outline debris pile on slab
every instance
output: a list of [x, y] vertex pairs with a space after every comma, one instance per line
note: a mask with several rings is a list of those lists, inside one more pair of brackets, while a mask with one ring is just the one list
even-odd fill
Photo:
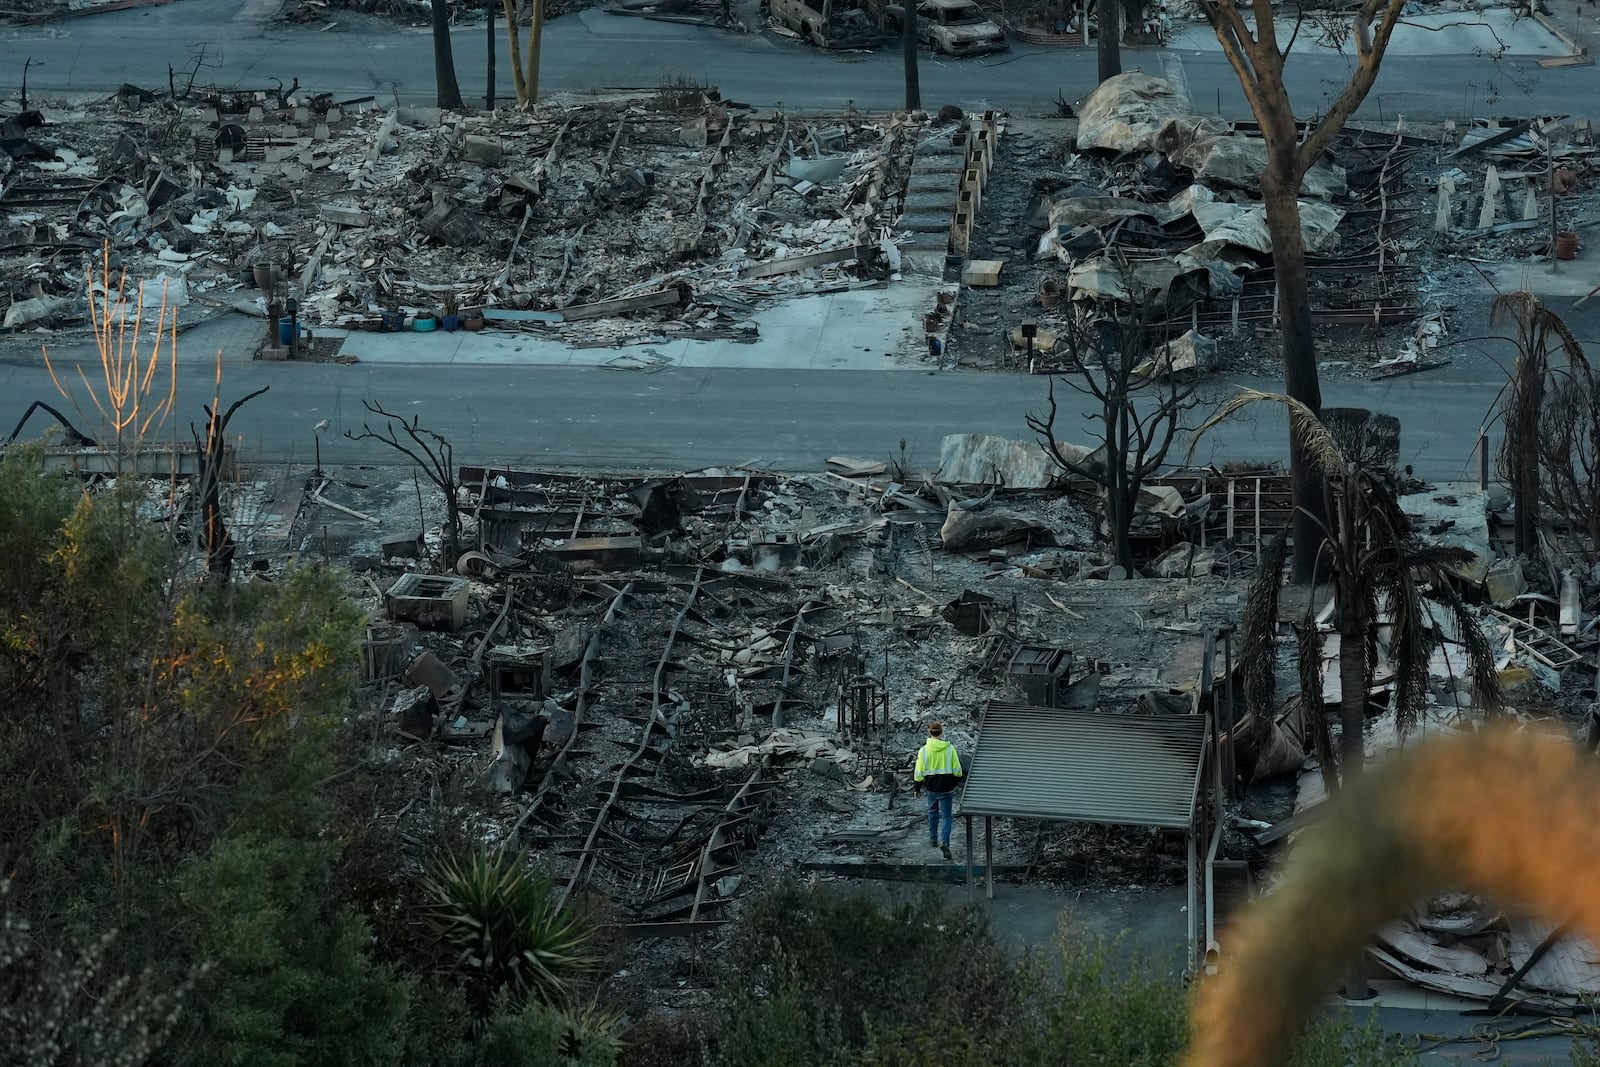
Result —
[[[1109, 79], [1082, 101], [1076, 119], [1008, 119], [967, 250], [968, 260], [989, 263], [999, 288], [965, 286], [951, 356], [967, 365], [1031, 365], [1034, 370], [1069, 369], [1082, 354], [1074, 345], [1097, 334], [1097, 324], [1123, 308], [1142, 308], [1152, 348], [1192, 332], [1203, 349], [1225, 336], [1272, 333], [1276, 314], [1276, 284], [1259, 178], [1266, 146], [1252, 126], [1198, 114], [1179, 89], [1163, 79], [1135, 72]], [[1437, 144], [1414, 135], [1347, 128], [1307, 175], [1299, 197], [1315, 324], [1379, 329], [1412, 324], [1419, 318], [1416, 222], [1426, 195], [1412, 188], [1412, 171], [1437, 153]], [[996, 335], [1010, 337], [1009, 345], [994, 356]], [[1209, 369], [1196, 361], [1181, 372], [1198, 375]]]
[[884, 284], [893, 235], [884, 206], [907, 172], [918, 127], [901, 117], [763, 115], [722, 102], [713, 89], [640, 94], [524, 113], [463, 116], [428, 108], [377, 109], [367, 100], [340, 100], [291, 88], [261, 92], [194, 91], [176, 99], [127, 87], [113, 101], [72, 111], [44, 109], [5, 119], [0, 267], [7, 279], [0, 303], [10, 329], [70, 326], [83, 320], [83, 262], [108, 242], [115, 261], [152, 294], [165, 287], [183, 325], [223, 308], [259, 315], [292, 306], [303, 325], [384, 331], [440, 309], [501, 328], [550, 333], [574, 345], [614, 344], [640, 334], [754, 339], [751, 314], [767, 300]]

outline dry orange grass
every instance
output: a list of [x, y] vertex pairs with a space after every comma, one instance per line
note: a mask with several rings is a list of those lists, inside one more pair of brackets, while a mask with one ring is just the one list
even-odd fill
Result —
[[1193, 1034], [1184, 1067], [1276, 1067], [1295, 1032], [1377, 927], [1435, 889], [1459, 885], [1536, 906], [1553, 918], [1570, 918], [1583, 932], [1600, 935], [1600, 855], [1595, 824], [1600, 815], [1600, 771], [1591, 757], [1566, 740], [1493, 726], [1474, 734], [1429, 740], [1385, 759], [1334, 802], [1327, 817], [1305, 837], [1289, 863], [1283, 887], [1224, 934], [1225, 970], [1199, 987], [1193, 1013]]

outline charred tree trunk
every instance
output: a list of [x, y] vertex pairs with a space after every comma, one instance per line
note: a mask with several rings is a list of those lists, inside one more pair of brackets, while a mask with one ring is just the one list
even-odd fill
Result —
[[920, 85], [917, 46], [917, 11], [916, 0], [904, 0], [904, 15], [902, 19], [902, 40], [904, 56], [906, 107], [908, 111], [921, 109]]
[[1107, 394], [1109, 398], [1106, 423], [1108, 448], [1106, 458], [1108, 532], [1115, 564], [1125, 569], [1127, 578], [1134, 575], [1130, 533], [1140, 481], [1129, 472], [1128, 460], [1142, 464], [1144, 457], [1132, 454], [1132, 414], [1128, 409], [1129, 399], [1124, 387], [1129, 380], [1132, 364], [1128, 346], [1118, 329], [1115, 334], [1115, 363], [1107, 362]]
[[198, 492], [201, 511], [201, 528], [198, 534], [198, 541], [204, 553], [208, 572], [225, 581], [231, 576], [236, 546], [226, 526], [220, 498], [220, 489], [225, 471], [226, 449], [226, 430], [233, 414], [246, 402], [268, 391], [269, 387], [264, 387], [234, 402], [224, 413], [217, 414], [218, 401], [204, 408], [207, 415], [207, 431], [203, 440], [191, 423], [191, 432], [195, 440], [200, 460]]
[[486, 6], [487, 52], [486, 109], [492, 111], [496, 106], [496, 7], [500, 0], [489, 0]]
[[438, 107], [455, 110], [463, 109], [463, 103], [454, 67], [452, 47], [449, 35], [449, 8], [445, 0], [435, 0], [431, 5], [431, 19]]
[[461, 554], [461, 514], [456, 494], [453, 490], [446, 494], [446, 521], [443, 533], [444, 541], [443, 548], [444, 562], [445, 568], [453, 569]]
[[[1320, 414], [1321, 399], [1306, 266], [1306, 255], [1297, 199], [1300, 178], [1297, 167], [1272, 161], [1262, 178], [1263, 199], [1272, 249], [1277, 298], [1279, 328], [1286, 394]], [[1290, 442], [1290, 472], [1294, 507], [1291, 580], [1297, 584], [1313, 583], [1323, 533], [1318, 521], [1326, 518], [1322, 480], [1292, 434]]]
[[1122, 0], [1097, 0], [1098, 35], [1097, 50], [1099, 83], [1121, 74], [1120, 51]]
[[[1364, 732], [1367, 691], [1365, 656], [1366, 642], [1360, 606], [1348, 602], [1342, 595], [1338, 610], [1340, 618], [1339, 674], [1341, 687], [1339, 760], [1342, 783], [1347, 786], [1358, 780], [1364, 769]], [[1359, 953], [1349, 961], [1343, 994], [1351, 1000], [1365, 1000], [1371, 996], [1364, 970], [1364, 953]]]
[[1526, 425], [1511, 427], [1507, 431], [1516, 436], [1518, 444], [1512, 451], [1511, 487], [1514, 515], [1513, 529], [1515, 553], [1520, 556], [1535, 556], [1538, 549], [1537, 523], [1541, 494], [1541, 482], [1537, 447], [1538, 433], [1537, 418], [1544, 401], [1544, 376], [1540, 367], [1524, 371], [1519, 366], [1519, 373], [1527, 373], [1525, 403], [1520, 404], [1512, 416], [1525, 421]]
[[1133, 555], [1131, 545], [1131, 527], [1138, 490], [1127, 484], [1125, 478], [1114, 479], [1122, 483], [1116, 488], [1108, 491], [1106, 495], [1106, 517], [1114, 564], [1124, 569], [1128, 577], [1134, 576]]
[[[207, 476], [202, 498], [202, 544], [208, 572], [225, 581], [231, 577], [236, 547], [235, 543], [226, 527], [221, 507], [219, 478]], [[220, 463], [220, 458], [214, 461], [208, 454], [204, 462], [208, 468], [213, 462]]]
[[542, 60], [542, 35], [544, 16], [543, 10], [544, 0], [530, 0], [530, 11], [529, 44], [523, 78], [526, 95], [526, 106], [530, 107], [538, 103], [539, 93], [540, 68]]

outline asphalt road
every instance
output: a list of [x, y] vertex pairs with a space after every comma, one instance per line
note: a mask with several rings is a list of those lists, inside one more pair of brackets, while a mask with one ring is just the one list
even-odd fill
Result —
[[[298, 77], [303, 86], [350, 95], [376, 94], [385, 101], [430, 102], [433, 91], [431, 40], [427, 32], [335, 10], [332, 29], [272, 22], [281, 0], [179, 0], [169, 5], [123, 11], [38, 26], [0, 30], [0, 85], [9, 96], [20, 82], [23, 62], [31, 57], [28, 85], [41, 92], [100, 92], [128, 83], [163, 89], [173, 67], [179, 79], [204, 53], [198, 81], [229, 87], [265, 87]], [[583, 91], [611, 87], [655, 87], [678, 77], [718, 86], [727, 97], [765, 107], [887, 109], [903, 104], [902, 59], [892, 47], [868, 54], [832, 54], [762, 31], [741, 36], [706, 28], [618, 17], [593, 9], [554, 20], [546, 27], [542, 82], [547, 91]], [[1391, 56], [1359, 117], [1391, 121], [1399, 112], [1414, 120], [1510, 114], [1577, 114], [1595, 117], [1600, 110], [1600, 70], [1593, 66], [1542, 70], [1532, 58], [1491, 60], [1479, 55]], [[1008, 54], [959, 61], [922, 56], [923, 101], [929, 105], [993, 106], [1019, 112], [1053, 111], [1059, 96], [1072, 101], [1095, 84], [1094, 54], [1086, 50], [1043, 49], [1016, 43]], [[1196, 106], [1238, 118], [1249, 112], [1234, 75], [1218, 52], [1125, 49], [1125, 66], [1160, 73], [1180, 65]], [[1287, 78], [1298, 113], [1309, 116], [1325, 109], [1330, 93], [1348, 78], [1348, 58], [1303, 47], [1292, 59]], [[481, 101], [486, 71], [486, 39], [481, 26], [463, 27], [452, 36], [462, 92]], [[499, 99], [512, 97], [508, 59], [498, 61]]]
[[[372, 444], [344, 441], [343, 431], [361, 432], [365, 399], [420, 418], [453, 442], [458, 462], [659, 470], [745, 463], [787, 471], [817, 470], [831, 454], [890, 458], [904, 437], [913, 464], [936, 465], [940, 439], [949, 433], [987, 433], [1026, 438], [1024, 415], [1044, 406], [1045, 381], [1022, 374], [671, 369], [655, 373], [579, 367], [281, 364], [231, 361], [225, 369], [224, 402], [268, 384], [272, 391], [241, 409], [232, 423], [245, 462], [306, 461], [312, 453], [314, 424], [329, 419], [322, 446], [325, 463], [393, 462], [395, 456]], [[1492, 386], [1421, 376], [1389, 382], [1338, 383], [1325, 387], [1325, 403], [1394, 413], [1403, 420], [1403, 457], [1422, 478], [1439, 481], [1472, 479], [1477, 431], [1494, 396]], [[1224, 425], [1201, 440], [1195, 462], [1284, 459], [1286, 432], [1280, 412], [1265, 406], [1256, 415]], [[61, 403], [47, 371], [35, 363], [0, 364], [0, 429], [8, 433], [32, 400]], [[179, 427], [199, 420], [213, 393], [213, 365], [180, 364]], [[1060, 389], [1060, 439], [1087, 443], [1093, 439], [1084, 397]], [[1210, 401], [1246, 385], [1273, 390], [1277, 383], [1241, 379], [1209, 386]], [[41, 414], [24, 436], [42, 433], [51, 420]], [[93, 418], [79, 428], [94, 433]]]

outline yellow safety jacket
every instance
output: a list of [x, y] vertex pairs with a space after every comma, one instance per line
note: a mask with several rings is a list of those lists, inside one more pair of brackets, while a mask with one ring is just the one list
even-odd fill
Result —
[[959, 783], [963, 773], [960, 761], [954, 746], [941, 738], [929, 738], [927, 742], [918, 752], [915, 768], [915, 781], [935, 793], [947, 793], [953, 791]]

